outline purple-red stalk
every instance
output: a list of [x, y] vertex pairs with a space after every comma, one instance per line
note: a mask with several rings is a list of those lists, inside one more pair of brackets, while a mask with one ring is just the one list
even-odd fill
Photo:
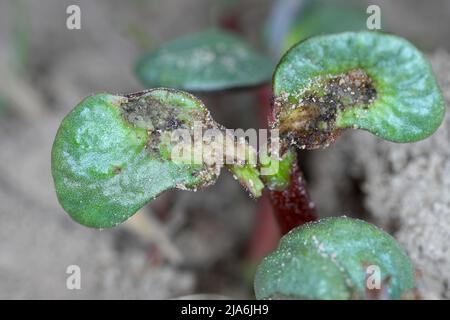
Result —
[[269, 194], [276, 218], [280, 227], [280, 230], [283, 235], [287, 233], [294, 228], [308, 222], [317, 220], [314, 203], [311, 200], [307, 190], [306, 183], [297, 161], [291, 167], [290, 179], [288, 187], [282, 190], [270, 190]]
[[[298, 161], [298, 154], [290, 170], [289, 184], [284, 190], [270, 190], [269, 194], [276, 218], [278, 222], [282, 236], [294, 228], [308, 222], [317, 220], [318, 219], [313, 201], [311, 199], [307, 190], [306, 182], [300, 168]], [[273, 108], [272, 104], [268, 113], [268, 120], [269, 124], [273, 123], [276, 118]], [[271, 101], [271, 96], [267, 98]], [[270, 90], [270, 96], [272, 93]]]

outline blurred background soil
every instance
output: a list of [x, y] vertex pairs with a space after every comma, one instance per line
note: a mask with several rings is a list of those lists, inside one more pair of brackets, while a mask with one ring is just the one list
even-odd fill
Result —
[[[221, 23], [238, 25], [243, 36], [255, 47], [263, 48], [262, 31], [274, 1], [264, 0], [225, 1], [195, 0], [72, 1], [68, 0], [16, 1], [0, 0], [0, 298], [12, 299], [25, 298], [41, 299], [54, 298], [124, 298], [147, 299], [171, 298], [200, 293], [210, 293], [236, 298], [253, 298], [252, 279], [253, 266], [262, 251], [266, 252], [274, 246], [275, 233], [255, 236], [256, 211], [270, 210], [266, 204], [252, 200], [225, 170], [216, 185], [196, 193], [179, 191], [167, 192], [142, 210], [125, 224], [111, 230], [92, 230], [77, 224], [64, 213], [57, 201], [50, 172], [50, 152], [53, 139], [61, 119], [83, 98], [95, 92], [127, 93], [143, 90], [132, 73], [133, 62], [142, 53], [168, 40]], [[426, 298], [450, 298], [450, 120], [448, 115], [444, 124], [432, 138], [418, 143], [401, 145], [381, 141], [364, 132], [348, 132], [333, 146], [326, 150], [302, 153], [302, 165], [311, 188], [311, 193], [321, 216], [345, 214], [366, 219], [383, 227], [400, 241], [418, 268], [420, 293]], [[378, 4], [390, 31], [408, 38], [429, 55], [447, 100], [450, 105], [450, 1], [436, 1], [363, 1], [363, 6]], [[252, 128], [261, 126], [256, 90], [202, 96], [216, 120], [230, 128]], [[66, 7], [72, 4], [80, 5], [82, 15], [82, 30], [66, 29]], [[82, 290], [66, 289], [66, 267], [74, 264], [81, 267]]]

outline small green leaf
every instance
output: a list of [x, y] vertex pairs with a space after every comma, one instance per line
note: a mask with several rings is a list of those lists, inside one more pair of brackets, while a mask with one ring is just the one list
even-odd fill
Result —
[[326, 219], [304, 225], [293, 230], [281, 239], [279, 246], [276, 250], [262, 261], [257, 270], [255, 278], [255, 291], [257, 299], [280, 298], [315, 299], [338, 299], [365, 298], [367, 290], [366, 282], [368, 275], [367, 266], [378, 266], [383, 288], [390, 299], [398, 299], [414, 290], [414, 269], [409, 259], [395, 239], [375, 226], [360, 220], [343, 217]]
[[172, 41], [149, 53], [140, 58], [135, 67], [135, 71], [138, 77], [147, 88], [160, 86], [176, 88], [191, 91], [208, 91], [260, 85], [271, 80], [273, 68], [273, 62], [268, 58], [254, 51], [234, 34], [219, 30], [213, 29]]
[[[297, 160], [296, 150], [289, 149], [282, 157], [282, 158], [278, 160], [274, 159], [269, 159], [272, 161], [278, 161], [278, 169], [275, 174], [261, 176], [262, 179], [267, 188], [271, 190], [283, 190], [288, 187], [290, 182], [291, 174], [292, 167]], [[273, 165], [271, 162], [269, 165]]]
[[309, 37], [327, 33], [336, 33], [348, 31], [358, 31], [367, 29], [367, 15], [364, 8], [345, 3], [325, 1], [309, 1], [301, 11], [295, 22], [287, 34], [284, 44], [283, 51], [285, 52], [295, 44]]
[[155, 89], [137, 94], [122, 96], [107, 94], [96, 94], [85, 99], [64, 118], [57, 133], [52, 150], [52, 172], [58, 198], [63, 208], [78, 222], [89, 227], [102, 228], [114, 227], [129, 218], [141, 207], [164, 191], [172, 188], [195, 189], [214, 183], [221, 167], [209, 167], [204, 164], [183, 163], [172, 161], [170, 135], [173, 130], [182, 129], [191, 130], [196, 120], [206, 127], [216, 126], [203, 104], [193, 96], [184, 92], [166, 89]]
[[275, 124], [280, 130], [280, 135], [286, 140], [302, 148], [312, 149], [329, 146], [345, 128], [358, 128], [366, 130], [386, 140], [397, 142], [411, 142], [423, 139], [435, 132], [442, 122], [445, 111], [444, 101], [441, 92], [428, 61], [411, 43], [397, 36], [375, 32], [347, 32], [345, 33], [313, 37], [297, 44], [284, 55], [276, 69], [273, 80], [277, 118]]
[[260, 197], [262, 195], [262, 191], [265, 187], [263, 182], [261, 181], [259, 171], [256, 167], [248, 164], [241, 166], [236, 165], [226, 166], [233, 174], [236, 179], [241, 182], [245, 189], [249, 191], [252, 196], [256, 198]]

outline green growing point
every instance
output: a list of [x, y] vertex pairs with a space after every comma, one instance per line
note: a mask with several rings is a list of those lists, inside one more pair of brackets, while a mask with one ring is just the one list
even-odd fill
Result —
[[285, 140], [301, 148], [311, 149], [329, 146], [345, 128], [357, 128], [366, 130], [386, 140], [396, 142], [414, 142], [428, 137], [441, 125], [445, 111], [444, 100], [429, 63], [423, 55], [411, 43], [397, 36], [375, 32], [348, 32], [338, 34], [313, 37], [297, 44], [284, 55], [275, 71], [273, 79], [273, 89], [275, 97], [274, 108], [277, 116], [274, 126], [278, 127]]
[[135, 65], [135, 72], [142, 83], [147, 87], [170, 87], [190, 91], [212, 91], [260, 85], [271, 80], [273, 68], [273, 62], [268, 58], [254, 51], [238, 37], [232, 33], [217, 29], [211, 29], [202, 32], [174, 40], [142, 56]]
[[277, 249], [263, 260], [257, 269], [254, 285], [257, 299], [281, 299], [285, 298], [308, 299], [360, 299], [367, 298], [366, 280], [368, 275], [366, 271], [368, 266], [375, 266], [379, 267], [382, 284], [382, 290], [387, 290], [388, 299], [399, 299], [408, 294], [414, 289], [414, 270], [410, 260], [402, 249], [392, 237], [378, 228], [364, 221], [343, 217], [326, 219], [304, 225], [294, 229], [282, 238]]
[[[104, 93], [91, 96], [85, 99], [64, 118], [57, 133], [52, 150], [52, 172], [58, 198], [63, 208], [78, 222], [89, 227], [102, 228], [113, 227], [126, 220], [148, 202], [164, 191], [173, 188], [194, 190], [214, 183], [220, 172], [221, 164], [208, 165], [204, 160], [199, 163], [189, 161], [185, 162], [175, 161], [171, 157], [174, 145], [171, 134], [177, 129], [186, 129], [191, 135], [196, 122], [201, 123], [201, 130], [219, 128], [201, 102], [190, 94], [180, 91], [168, 89], [154, 89], [136, 94], [121, 96]], [[262, 188], [261, 183], [248, 188], [255, 196], [259, 196]], [[247, 166], [243, 171], [255, 181], [255, 168]]]

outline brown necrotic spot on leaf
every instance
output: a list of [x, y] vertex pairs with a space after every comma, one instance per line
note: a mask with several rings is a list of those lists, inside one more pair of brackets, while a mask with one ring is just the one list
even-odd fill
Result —
[[274, 110], [276, 114], [276, 120], [274, 124], [280, 131], [280, 135], [287, 143], [296, 145], [301, 148], [308, 149], [313, 149], [326, 147], [333, 142], [340, 134], [342, 129], [336, 127], [336, 118], [339, 111], [356, 106], [363, 108], [368, 108], [372, 102], [377, 98], [377, 93], [372, 80], [363, 69], [355, 69], [343, 74], [321, 78], [311, 84], [309, 88], [295, 95], [289, 94], [282, 94], [274, 99]]
[[208, 144], [203, 139], [205, 131], [209, 129], [220, 129], [219, 125], [212, 119], [209, 112], [199, 100], [187, 93], [171, 89], [152, 89], [147, 91], [126, 95], [127, 101], [121, 105], [123, 118], [134, 127], [146, 130], [148, 134], [145, 149], [149, 156], [160, 161], [169, 161], [183, 167], [189, 167], [193, 178], [198, 182], [194, 185], [183, 183], [175, 185], [180, 189], [196, 190], [200, 185], [206, 186], [214, 182], [219, 173], [223, 162], [213, 163], [207, 158], [209, 154], [204, 152]]
[[157, 98], [151, 95], [151, 91], [142, 91], [144, 92], [132, 94], [127, 96], [128, 100], [122, 107], [124, 118], [135, 127], [146, 129], [149, 133], [149, 137], [146, 146], [147, 151], [153, 154], [160, 154], [160, 147], [161, 143], [168, 144], [170, 141], [171, 134], [177, 129], [186, 130], [192, 137], [195, 123], [203, 131], [207, 129], [218, 127], [211, 118], [209, 113], [206, 109], [196, 108], [188, 108], [172, 103], [163, 102]]
[[181, 108], [177, 108], [177, 106], [168, 105], [163, 103], [154, 97], [143, 94], [141, 95], [136, 95], [130, 96], [127, 103], [122, 106], [125, 118], [136, 127], [144, 128], [152, 132], [157, 131], [173, 130], [185, 127], [187, 126], [179, 119], [182, 112]]
[[122, 172], [122, 168], [118, 166], [117, 166], [113, 168], [113, 173], [116, 175], [120, 174]]

